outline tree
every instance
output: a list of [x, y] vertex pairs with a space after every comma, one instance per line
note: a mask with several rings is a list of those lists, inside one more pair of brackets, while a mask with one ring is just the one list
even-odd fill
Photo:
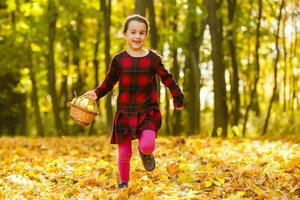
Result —
[[282, 11], [284, 7], [285, 2], [286, 1], [282, 0], [281, 3], [279, 14], [277, 21], [277, 31], [275, 37], [276, 37], [275, 41], [276, 55], [274, 63], [274, 84], [272, 93], [272, 97], [271, 97], [268, 109], [266, 118], [263, 129], [262, 135], [265, 135], [267, 131], [269, 120], [269, 119], [271, 115], [271, 111], [273, 103], [278, 91], [277, 90], [277, 77], [278, 71], [277, 67], [279, 59], [280, 52], [279, 47], [279, 41], [280, 27], [282, 15]]
[[186, 87], [188, 91], [187, 98], [189, 103], [187, 105], [189, 124], [188, 130], [188, 134], [198, 134], [200, 130], [200, 79], [199, 56], [199, 49], [202, 42], [204, 27], [206, 26], [202, 26], [207, 23], [203, 19], [201, 23], [196, 19], [198, 19], [196, 11], [197, 6], [197, 2], [194, 0], [188, 0], [188, 14], [186, 24], [186, 30], [188, 41], [187, 39], [186, 48], [189, 51], [186, 51], [186, 64], [185, 62], [186, 68], [187, 77], [186, 83], [187, 83]]
[[[105, 59], [106, 71], [108, 71], [110, 63], [111, 58], [110, 53], [110, 35], [111, 17], [111, 0], [101, 0], [101, 7], [105, 8], [104, 9], [104, 17], [105, 35], [105, 50], [104, 48], [105, 54]], [[107, 123], [107, 127], [110, 127], [112, 123], [113, 118], [112, 103], [111, 104], [112, 98], [112, 91], [108, 93], [106, 97], [106, 111]]]
[[146, 12], [146, 3], [148, 3], [144, 0], [135, 0], [135, 8], [134, 12], [137, 14], [144, 16], [145, 16]]
[[[103, 25], [102, 21], [104, 17], [104, 4], [102, 7], [103, 2], [102, 1], [98, 1], [100, 2], [100, 9], [99, 16], [97, 19], [98, 26], [97, 27], [96, 36], [95, 34], [96, 41], [94, 46], [93, 59], [94, 72], [95, 82], [95, 86], [96, 88], [99, 84], [99, 63], [98, 55], [99, 53], [99, 47], [102, 34], [101, 29], [103, 27], [102, 23]], [[95, 132], [94, 127], [95, 121], [93, 121], [90, 127], [89, 131], [89, 135], [91, 135]], [[98, 107], [99, 109], [99, 103], [97, 103]]]
[[[173, 64], [172, 73], [174, 77], [174, 79], [178, 84], [179, 80], [179, 76], [180, 68], [178, 61], [178, 49], [179, 45], [177, 39], [176, 34], [178, 31], [177, 18], [178, 20], [178, 13], [177, 8], [176, 10], [173, 14], [173, 19], [171, 24], [173, 33], [174, 33], [172, 38], [171, 47], [172, 55], [173, 59], [172, 62]], [[181, 118], [181, 111], [177, 111], [175, 108], [173, 112], [172, 122], [173, 132], [172, 130], [173, 135], [180, 135], [181, 131], [182, 131]], [[176, 2], [175, 0], [175, 5], [172, 5], [176, 7]]]
[[35, 76], [35, 72], [33, 62], [32, 51], [30, 42], [28, 42], [27, 48], [28, 60], [27, 64], [28, 66], [30, 78], [32, 86], [32, 102], [34, 107], [34, 111], [36, 124], [37, 131], [39, 136], [44, 136], [44, 128], [42, 122], [40, 110], [39, 100], [37, 82]]
[[214, 91], [214, 126], [212, 136], [218, 136], [218, 131], [221, 127], [223, 137], [227, 135], [227, 131], [228, 111], [226, 100], [226, 95], [225, 70], [223, 62], [222, 45], [222, 16], [219, 14], [220, 12], [221, 1], [213, 0], [206, 0], [207, 5], [208, 9], [208, 19], [211, 38], [212, 48], [213, 71]]
[[235, 34], [235, 30], [236, 30], [234, 25], [235, 17], [236, 4], [236, 0], [227, 0], [228, 6], [228, 16], [229, 24], [228, 37], [227, 35], [228, 40], [228, 44], [231, 58], [232, 72], [232, 84], [231, 94], [233, 102], [232, 103], [233, 122], [231, 123], [234, 125], [238, 125], [239, 120], [240, 116], [240, 102], [239, 87], [239, 83], [238, 66], [236, 52], [236, 47], [235, 42], [236, 44]]
[[56, 25], [57, 13], [54, 2], [53, 0], [48, 0], [48, 18], [49, 22], [48, 31], [48, 60], [47, 64], [48, 70], [48, 76], [49, 92], [51, 97], [52, 105], [54, 116], [56, 128], [58, 135], [61, 135], [63, 131], [62, 124], [59, 114], [59, 109], [58, 98], [55, 85], [56, 85], [55, 65], [54, 58], [54, 47], [55, 35]]
[[257, 86], [259, 81], [260, 71], [260, 59], [259, 55], [260, 43], [261, 25], [262, 11], [262, 0], [258, 0], [259, 11], [256, 26], [256, 33], [255, 52], [255, 59], [256, 73], [254, 79], [253, 87], [251, 90], [250, 97], [250, 101], [246, 108], [245, 121], [244, 119], [243, 130], [243, 135], [245, 135], [246, 131], [247, 124], [248, 118], [249, 113], [250, 109], [253, 105], [255, 102], [257, 113], [259, 110], [259, 105], [257, 99], [258, 99], [257, 90]]

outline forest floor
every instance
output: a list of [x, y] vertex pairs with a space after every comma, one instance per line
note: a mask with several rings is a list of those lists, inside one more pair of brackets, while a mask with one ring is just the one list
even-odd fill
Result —
[[300, 199], [300, 138], [260, 139], [235, 138], [231, 139], [188, 137], [158, 137], [154, 154], [156, 161], [156, 169], [150, 173], [144, 170], [137, 149], [137, 139], [133, 143], [133, 155], [131, 161], [131, 170], [129, 188], [121, 190], [117, 189], [118, 174], [117, 165], [117, 145], [109, 145], [109, 136], [95, 136], [91, 137], [59, 137], [39, 138], [13, 137], [0, 137], [0, 199], [140, 199], [252, 199]]

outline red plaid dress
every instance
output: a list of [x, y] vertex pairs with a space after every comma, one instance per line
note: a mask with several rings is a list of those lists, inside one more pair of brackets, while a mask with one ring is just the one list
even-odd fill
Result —
[[161, 126], [162, 120], [161, 114], [159, 109], [157, 88], [156, 75], [160, 77], [164, 85], [168, 87], [173, 97], [173, 102], [175, 107], [182, 107], [184, 97], [180, 89], [174, 80], [172, 75], [165, 69], [160, 56], [149, 49], [149, 53], [145, 56], [141, 57], [134, 57], [128, 54], [127, 51], [123, 51], [115, 55], [112, 60], [108, 71], [104, 80], [94, 91], [96, 92], [98, 99], [107, 94], [119, 80], [119, 92], [117, 100], [117, 108], [114, 120], [110, 144], [117, 144], [122, 143], [123, 139], [131, 134], [132, 139], [136, 139], [143, 130], [148, 129], [155, 131], [157, 133]]

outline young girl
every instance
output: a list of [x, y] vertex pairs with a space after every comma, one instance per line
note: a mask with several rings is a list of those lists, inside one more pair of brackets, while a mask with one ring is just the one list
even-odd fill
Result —
[[161, 113], [159, 109], [156, 79], [156, 74], [160, 77], [164, 85], [168, 87], [173, 97], [174, 108], [180, 111], [183, 107], [183, 100], [184, 96], [180, 89], [174, 80], [172, 75], [165, 69], [160, 56], [154, 52], [143, 48], [144, 42], [148, 35], [149, 28], [147, 20], [143, 17], [139, 15], [133, 15], [126, 18], [123, 31], [124, 36], [127, 42], [127, 49], [118, 53], [113, 57], [108, 71], [102, 84], [93, 90], [86, 92], [88, 98], [99, 99], [107, 94], [119, 80], [119, 92], [117, 100], [117, 110], [114, 119], [110, 144], [118, 144], [118, 167], [120, 179], [118, 186], [120, 188], [128, 187], [129, 176], [130, 172], [130, 161], [132, 154], [132, 140], [139, 139], [138, 148], [145, 170], [152, 171], [155, 167], [155, 161], [152, 153], [155, 148], [155, 138], [157, 138], [157, 132], [161, 126]]

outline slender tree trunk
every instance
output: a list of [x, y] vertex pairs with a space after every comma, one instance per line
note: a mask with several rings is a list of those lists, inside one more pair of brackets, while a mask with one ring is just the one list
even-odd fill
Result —
[[[97, 32], [95, 38], [96, 36], [96, 41], [94, 51], [93, 60], [94, 72], [95, 86], [96, 88], [99, 84], [99, 60], [98, 58], [99, 46], [101, 38], [102, 32], [101, 32], [103, 16], [102, 13], [104, 12], [104, 8], [101, 5], [101, 0], [100, 3], [100, 13], [99, 15]], [[89, 130], [89, 134], [90, 136], [97, 132], [94, 128], [95, 121], [93, 121], [91, 125]], [[98, 108], [100, 109], [99, 105], [99, 102], [97, 102]], [[99, 113], [100, 111], [99, 109]]]
[[[173, 64], [172, 73], [174, 77], [174, 79], [178, 84], [179, 80], [180, 66], [179, 67], [178, 59], [177, 44], [175, 47], [176, 42], [176, 38], [177, 37], [173, 36], [173, 42], [170, 44], [173, 46], [171, 46], [173, 58]], [[173, 132], [172, 130], [173, 135], [180, 135], [181, 131], [182, 131], [181, 118], [181, 111], [174, 109], [173, 113], [172, 122]], [[178, 13], [174, 13], [174, 16], [173, 14], [174, 19], [172, 25], [172, 29], [174, 33], [177, 33], [177, 19]], [[176, 3], [175, 6], [176, 8]]]
[[[27, 100], [27, 93], [22, 94], [18, 95], [19, 102], [20, 102], [17, 109], [21, 110], [19, 118], [19, 123], [17, 124], [12, 124], [13, 127], [10, 129], [9, 134], [12, 135], [26, 135], [28, 128], [27, 122], [28, 123], [27, 117], [27, 113], [28, 111], [26, 102]], [[18, 1], [16, 1], [16, 11], [13, 11], [9, 14], [11, 14], [11, 20], [12, 32], [10, 37], [14, 39], [17, 35], [16, 25], [18, 22], [17, 16], [20, 16], [20, 2]], [[6, 5], [0, 5], [0, 9], [5, 9], [7, 8]], [[0, 29], [0, 35], [2, 35], [1, 28]], [[15, 49], [16, 47], [17, 46], [13, 46], [12, 49]], [[1, 4], [5, 4], [5, 0], [4, 2], [0, 3]], [[19, 124], [19, 128], [18, 130], [18, 126]]]
[[[166, 133], [167, 135], [171, 135], [173, 131], [171, 125], [170, 108], [170, 104], [169, 102], [170, 98], [168, 89], [165, 86], [165, 111], [166, 115], [165, 119]], [[162, 3], [161, 13], [162, 13], [161, 18], [162, 24], [164, 28], [166, 25], [165, 5], [165, 0], [163, 0]], [[152, 15], [153, 20], [149, 20], [154, 22], [152, 22], [155, 26], [154, 16], [155, 16], [154, 12], [154, 7], [153, 2], [152, 0], [149, 6], [148, 5], [149, 9], [150, 16]], [[166, 42], [168, 41], [164, 34], [162, 34], [161, 39]], [[161, 52], [163, 52], [164, 46], [163, 48], [164, 44], [160, 46]], [[157, 40], [153, 40], [153, 45], [155, 45], [157, 44]], [[151, 23], [150, 26], [152, 29]], [[156, 31], [157, 30], [153, 31], [156, 32]], [[151, 10], [152, 8], [153, 10]]]
[[56, 26], [57, 12], [53, 0], [48, 0], [48, 7], [49, 19], [48, 17], [49, 22], [48, 39], [49, 44], [48, 55], [48, 60], [47, 64], [48, 68], [48, 76], [49, 92], [51, 97], [52, 103], [52, 107], [54, 115], [55, 124], [58, 135], [62, 135], [63, 133], [62, 123], [59, 114], [59, 107], [57, 94], [55, 86], [56, 84], [55, 68], [54, 57], [54, 46], [55, 36]]
[[288, 65], [287, 61], [287, 57], [286, 40], [285, 32], [286, 24], [286, 18], [287, 20], [286, 11], [284, 17], [283, 21], [282, 36], [283, 45], [284, 57], [284, 67], [283, 84], [284, 82], [283, 89], [283, 111], [286, 112], [287, 108], [286, 89], [287, 91], [287, 65]]
[[35, 73], [33, 67], [33, 61], [32, 54], [31, 45], [32, 44], [28, 43], [28, 61], [29, 61], [28, 65], [30, 78], [32, 85], [32, 97], [31, 95], [32, 102], [34, 106], [34, 110], [36, 126], [37, 130], [39, 136], [44, 136], [44, 128], [42, 122], [40, 110], [38, 94], [38, 90], [36, 82]]
[[[69, 24], [67, 28], [68, 30], [69, 36], [71, 43], [72, 47], [72, 63], [75, 67], [77, 78], [76, 82], [72, 82], [72, 92], [75, 93], [75, 96], [82, 94], [83, 90], [84, 83], [83, 82], [83, 77], [84, 77], [80, 68], [80, 41], [82, 21], [82, 17], [81, 13], [78, 13], [75, 19], [73, 19], [77, 22], [73, 24]], [[74, 130], [72, 131], [72, 135], [77, 135], [84, 132], [84, 128], [81, 126], [76, 126]]]
[[27, 117], [28, 110], [26, 102], [27, 102], [27, 93], [23, 93], [25, 94], [22, 94], [21, 99], [22, 97], [22, 101], [21, 105], [22, 111], [20, 117], [20, 126], [19, 135], [30, 135], [30, 133], [28, 133]]
[[165, 88], [165, 92], [166, 104], [166, 109], [165, 107], [166, 113], [165, 121], [166, 127], [166, 133], [167, 135], [171, 135], [170, 119], [170, 109], [169, 96], [168, 92], [169, 92], [167, 88]]
[[215, 0], [207, 0], [208, 10], [209, 25], [211, 37], [212, 47], [213, 72], [214, 90], [214, 121], [213, 136], [217, 136], [220, 129], [221, 128], [222, 133], [223, 137], [227, 135], [227, 131], [228, 111], [226, 100], [226, 89], [225, 74], [225, 70], [222, 51], [222, 25], [221, 16], [216, 13], [220, 13], [220, 2]]
[[[293, 44], [290, 49], [290, 56], [289, 61], [290, 59], [291, 73], [291, 85], [292, 83], [291, 90], [291, 98], [292, 96], [290, 103], [291, 109], [291, 113], [290, 120], [291, 124], [294, 124], [295, 122], [295, 114], [294, 109], [295, 111], [294, 104], [296, 97], [296, 83], [298, 79], [297, 77], [298, 76], [293, 73], [294, 69], [293, 60], [297, 55], [297, 39], [298, 31], [295, 18], [295, 16], [293, 13], [292, 18], [292, 22], [294, 29], [294, 40]], [[295, 133], [295, 126], [292, 126], [292, 128], [291, 132], [294, 133]]]
[[134, 12], [137, 14], [142, 15], [140, 16], [145, 16], [146, 10], [146, 3], [148, 3], [144, 0], [135, 0], [135, 8]]
[[80, 41], [82, 25], [82, 14], [79, 12], [76, 18], [76, 23], [74, 26], [76, 27], [70, 27], [70, 34], [72, 43], [73, 55], [73, 65], [76, 66], [77, 72], [77, 81], [74, 89], [76, 90], [77, 94], [81, 94], [83, 91], [84, 81], [83, 77], [84, 77], [80, 68]]
[[233, 97], [233, 106], [232, 110], [233, 116], [233, 120], [232, 125], [238, 125], [239, 120], [240, 116], [240, 103], [239, 86], [238, 65], [236, 57], [235, 33], [234, 25], [234, 21], [236, 4], [236, 0], [227, 0], [228, 4], [228, 9], [229, 27], [230, 27], [228, 31], [228, 42], [231, 58], [232, 69], [233, 73], [232, 80], [232, 89], [231, 94]]
[[279, 13], [277, 25], [278, 29], [277, 30], [275, 43], [276, 51], [276, 56], [274, 64], [274, 84], [272, 96], [270, 101], [266, 118], [265, 123], [263, 129], [262, 135], [265, 135], [267, 131], [269, 120], [271, 115], [271, 111], [274, 100], [277, 94], [277, 71], [278, 71], [277, 67], [279, 59], [280, 54], [279, 45], [278, 46], [279, 40], [280, 26], [282, 15], [282, 11], [284, 7], [285, 2], [286, 1], [282, 0]]
[[64, 65], [65, 69], [67, 72], [65, 75], [64, 73], [62, 78], [63, 80], [61, 86], [61, 90], [60, 95], [62, 102], [61, 102], [63, 110], [63, 121], [64, 133], [65, 135], [69, 135], [69, 127], [68, 122], [70, 117], [69, 116], [69, 110], [68, 106], [69, 98], [68, 79], [69, 69], [69, 54], [68, 50], [64, 58]]
[[260, 108], [259, 99], [258, 101], [259, 95], [257, 90], [258, 80], [259, 82], [260, 66], [260, 59], [259, 55], [260, 41], [259, 39], [260, 35], [262, 12], [263, 2], [262, 0], [258, 0], [259, 12], [258, 20], [257, 24], [256, 37], [255, 58], [256, 57], [255, 61], [256, 61], [257, 74], [255, 78], [254, 85], [253, 98], [252, 96], [251, 101], [252, 101], [250, 109], [254, 110], [256, 115], [256, 116], [260, 116]]
[[[251, 63], [252, 53], [252, 42], [250, 37], [247, 37], [247, 63], [246, 72], [245, 76], [247, 77], [251, 77], [251, 69], [252, 61]], [[247, 107], [247, 97], [251, 92], [251, 79], [250, 79], [245, 78], [245, 82], [243, 90], [243, 103], [242, 107], [246, 108], [245, 109], [246, 111]], [[249, 13], [247, 17], [246, 21], [250, 22], [251, 20], [250, 20], [252, 15], [253, 5], [253, 0], [250, 0], [250, 8], [248, 12], [248, 10], [245, 12]], [[250, 23], [248, 23], [247, 28], [247, 30], [251, 30], [251, 28]]]
[[[150, 40], [150, 44], [152, 49], [157, 50], [158, 46], [158, 42], [159, 38], [157, 31], [155, 20], [155, 14], [154, 3], [153, 1], [155, 0], [146, 0], [148, 1], [144, 1], [143, 9], [146, 11], [148, 8], [149, 14], [149, 21], [150, 25], [148, 26], [152, 27], [150, 29], [150, 36], [151, 36]], [[158, 96], [158, 100], [160, 103], [161, 95], [160, 89], [161, 91], [161, 86], [159, 78], [157, 78], [157, 86]], [[136, 9], [138, 6], [142, 6], [136, 4]], [[143, 16], [145, 16], [145, 12], [141, 14], [143, 14]]]
[[196, 22], [197, 17], [196, 8], [197, 4], [195, 0], [188, 0], [188, 19], [187, 24], [188, 34], [188, 38], [187, 48], [191, 50], [186, 54], [188, 73], [188, 91], [189, 103], [187, 107], [188, 111], [188, 117], [189, 121], [188, 128], [188, 134], [198, 134], [200, 131], [200, 95], [199, 97], [200, 89], [200, 75], [199, 60], [199, 56], [200, 39], [199, 37], [200, 33], [199, 26], [201, 25]]
[[[243, 136], [245, 136], [248, 119], [249, 112], [254, 102], [252, 102], [256, 99], [257, 100], [257, 87], [259, 79], [260, 71], [259, 49], [260, 47], [260, 30], [261, 26], [262, 10], [262, 0], [259, 0], [259, 10], [257, 23], [256, 34], [255, 54], [255, 58], [256, 74], [254, 78], [254, 80], [253, 89], [251, 90], [250, 97], [250, 101], [246, 109], [245, 120], [244, 119], [243, 130]], [[258, 102], [255, 104], [258, 105], [258, 103]], [[260, 106], [256, 106], [258, 107]]]
[[158, 45], [158, 41], [159, 39], [157, 30], [155, 20], [155, 14], [154, 3], [153, 1], [155, 0], [147, 0], [148, 4], [149, 12], [149, 19], [150, 25], [151, 29], [150, 27], [151, 42], [151, 46], [153, 49], [157, 49]]
[[[110, 53], [110, 35], [111, 17], [111, 0], [106, 0], [108, 1], [103, 0], [101, 1], [104, 1], [104, 17], [105, 35], [105, 56], [106, 72], [108, 71], [110, 63], [111, 58]], [[107, 127], [111, 127], [112, 122], [113, 118], [112, 102], [112, 93], [113, 93], [112, 91], [108, 93], [106, 99], [106, 111], [107, 123]]]

